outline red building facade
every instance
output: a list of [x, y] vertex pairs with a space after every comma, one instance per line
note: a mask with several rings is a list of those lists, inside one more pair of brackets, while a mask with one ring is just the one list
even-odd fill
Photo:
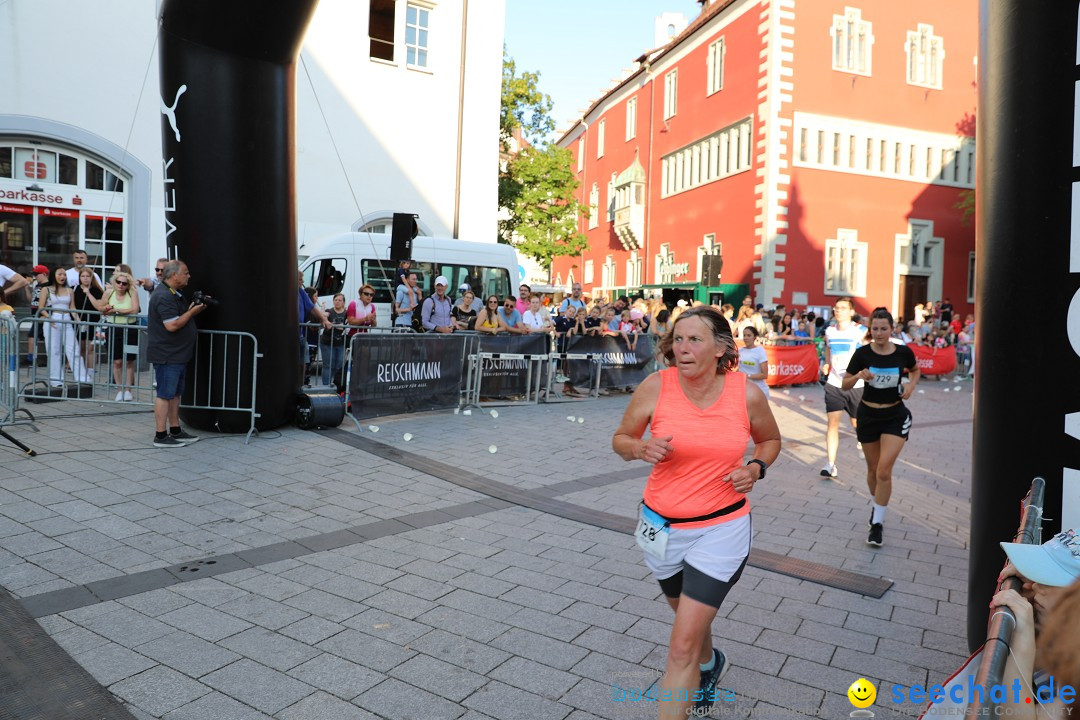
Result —
[[[914, 303], [948, 298], [959, 312], [969, 312], [973, 300], [974, 228], [962, 222], [958, 201], [974, 184], [974, 112], [978, 13], [975, 0], [942, 3], [920, 0], [900, 3], [830, 0], [713, 0], [671, 44], [639, 58], [639, 69], [599, 99], [558, 142], [574, 153], [582, 201], [592, 211], [580, 221], [591, 248], [580, 256], [556, 259], [552, 271], [557, 284], [579, 281], [594, 294], [646, 293], [714, 299], [738, 302], [747, 292], [764, 305], [829, 307], [838, 296], [851, 295], [862, 313], [881, 305], [909, 318]], [[710, 256], [723, 257], [719, 277]]]

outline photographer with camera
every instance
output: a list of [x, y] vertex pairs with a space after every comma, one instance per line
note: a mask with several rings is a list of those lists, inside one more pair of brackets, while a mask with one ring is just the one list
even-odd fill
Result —
[[197, 291], [189, 304], [180, 291], [188, 285], [190, 277], [189, 267], [178, 259], [166, 262], [162, 274], [163, 280], [151, 294], [148, 313], [148, 359], [154, 366], [156, 389], [154, 401], [155, 433], [154, 447], [179, 447], [196, 442], [200, 439], [184, 431], [180, 426], [179, 406], [187, 365], [192, 357], [195, 346], [197, 330], [194, 318], [208, 307], [209, 303], [218, 304], [215, 300]]

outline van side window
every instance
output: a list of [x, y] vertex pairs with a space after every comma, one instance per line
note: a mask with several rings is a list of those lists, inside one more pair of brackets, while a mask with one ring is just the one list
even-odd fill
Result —
[[455, 298], [459, 297], [458, 288], [463, 284], [468, 284], [476, 295], [482, 298], [495, 293], [501, 298], [505, 298], [511, 291], [509, 276], [505, 269], [479, 266], [471, 266], [442, 264], [438, 266], [438, 273], [445, 276], [449, 279], [448, 293]]
[[[376, 292], [374, 302], [381, 303], [393, 303], [396, 291], [397, 262], [388, 260], [363, 259], [361, 263], [362, 268], [363, 284], [368, 284], [375, 288]], [[432, 263], [414, 263], [410, 271], [418, 275], [418, 284], [425, 298], [433, 292], [432, 282], [435, 276], [432, 272]]]
[[318, 296], [322, 297], [342, 292], [345, 283], [347, 268], [347, 260], [343, 258], [323, 258], [313, 262], [300, 273], [305, 286], [315, 288]]

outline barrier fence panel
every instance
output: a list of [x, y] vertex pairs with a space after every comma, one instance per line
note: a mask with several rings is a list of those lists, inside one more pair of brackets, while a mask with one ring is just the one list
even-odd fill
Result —
[[[653, 364], [655, 347], [651, 336], [647, 334], [637, 335], [636, 347], [631, 350], [621, 337], [603, 336], [572, 336], [566, 344], [566, 352], [575, 355], [592, 356], [600, 361], [601, 371], [598, 387], [608, 388], [617, 387], [635, 387], [647, 377]], [[567, 359], [567, 373], [574, 386], [589, 386], [591, 379], [593, 359]]]
[[816, 349], [812, 344], [794, 344], [785, 346], [777, 345], [768, 345], [764, 346], [769, 363], [769, 373], [766, 383], [771, 386], [812, 383], [817, 383], [819, 376], [819, 364]]
[[348, 413], [358, 425], [361, 418], [447, 408], [460, 406], [463, 389], [467, 390], [465, 370], [468, 356], [476, 351], [476, 336], [463, 333], [444, 334], [434, 333], [415, 334], [397, 333], [358, 333], [351, 338], [347, 401]]
[[40, 338], [33, 361], [21, 368], [19, 380], [19, 396], [32, 402], [66, 399], [100, 402], [123, 402], [146, 406], [153, 405], [153, 375], [145, 354], [147, 343], [147, 327], [137, 324], [122, 324], [102, 321], [99, 313], [83, 313], [79, 320], [57, 316], [24, 319], [21, 324], [29, 336]]
[[0, 427], [14, 423], [18, 400], [17, 387], [17, 373], [20, 345], [17, 325], [12, 317], [0, 317], [0, 362], [2, 366], [0, 377]]
[[[148, 329], [145, 325], [103, 322], [98, 313], [80, 313], [80, 320], [38, 317], [25, 319], [19, 324], [29, 337], [40, 337], [33, 360], [16, 371], [15, 387], [17, 398], [31, 402], [69, 400], [114, 403], [151, 408], [154, 403], [154, 376], [152, 366], [146, 359]], [[181, 402], [182, 408], [212, 411], [233, 411], [250, 417], [245, 441], [250, 441], [258, 414], [254, 405], [257, 361], [259, 357], [257, 339], [249, 333], [199, 329], [194, 353], [208, 353], [213, 361], [200, 376], [197, 366], [187, 375]], [[16, 341], [13, 361], [17, 366], [23, 341]], [[43, 346], [45, 363], [39, 360]]]
[[477, 406], [537, 404], [543, 385], [545, 365], [550, 362], [550, 336], [546, 334], [531, 334], [527, 335], [481, 335], [478, 339], [478, 349], [470, 363], [470, 368], [475, 370], [472, 380], [469, 403]]
[[[255, 406], [258, 360], [263, 356], [259, 353], [257, 338], [251, 333], [235, 331], [209, 330], [198, 330], [193, 358], [196, 362], [190, 363], [180, 404], [181, 408], [221, 413], [225, 412], [249, 415], [248, 427], [245, 437], [245, 444], [249, 443], [252, 434], [256, 432], [256, 420], [260, 416]], [[196, 361], [202, 357], [209, 357], [211, 362], [205, 363]]]
[[329, 330], [323, 328], [322, 323], [300, 323], [300, 338], [305, 347], [303, 359], [304, 369], [303, 385], [312, 386], [334, 386], [342, 395], [346, 390], [351, 338], [357, 334], [367, 334], [412, 333], [411, 328], [387, 328], [375, 327], [358, 329], [343, 325], [335, 325]]

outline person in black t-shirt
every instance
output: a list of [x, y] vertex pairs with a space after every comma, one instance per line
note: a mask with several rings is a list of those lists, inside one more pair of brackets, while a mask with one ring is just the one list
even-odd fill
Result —
[[[894, 320], [887, 309], [879, 307], [871, 313], [869, 334], [872, 342], [857, 349], [849, 361], [842, 382], [843, 389], [850, 389], [860, 380], [864, 381], [862, 398], [857, 410], [857, 438], [862, 445], [867, 465], [867, 482], [873, 501], [867, 543], [878, 548], [883, 544], [883, 526], [886, 509], [891, 495], [893, 466], [908, 437], [913, 417], [903, 401], [910, 398], [921, 376], [915, 355], [908, 347], [891, 343]], [[906, 371], [910, 381], [905, 385], [900, 381]]]

